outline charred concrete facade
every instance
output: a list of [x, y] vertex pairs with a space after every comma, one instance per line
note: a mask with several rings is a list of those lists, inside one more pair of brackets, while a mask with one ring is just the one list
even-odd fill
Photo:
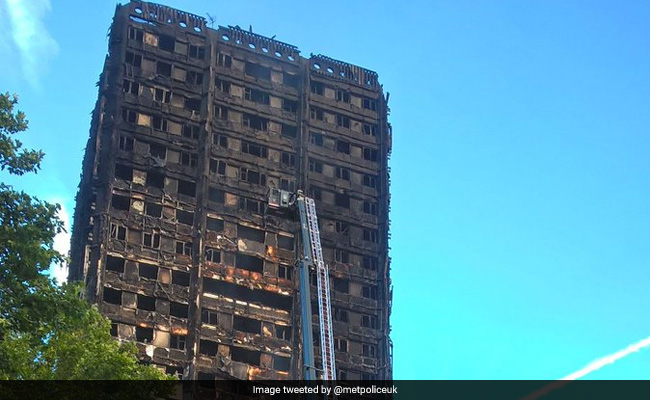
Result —
[[[391, 298], [388, 249], [389, 176], [388, 163], [391, 141], [387, 102], [374, 72], [320, 55], [302, 57], [296, 47], [234, 27], [209, 28], [202, 17], [152, 3], [135, 1], [117, 7], [109, 38], [109, 45], [84, 160], [73, 226], [70, 279], [85, 281], [88, 297], [112, 322], [112, 333], [119, 339], [137, 342], [142, 359], [185, 378], [296, 379], [302, 374], [297, 271], [299, 224], [293, 219], [265, 213], [268, 187], [304, 191], [316, 200], [325, 261], [330, 265], [337, 369], [340, 379], [388, 379], [392, 377], [392, 346], [389, 338]], [[319, 346], [317, 311], [313, 310], [315, 345]]]

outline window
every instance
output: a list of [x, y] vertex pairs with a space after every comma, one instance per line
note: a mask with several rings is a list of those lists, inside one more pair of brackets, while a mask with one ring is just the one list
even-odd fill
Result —
[[350, 172], [347, 168], [341, 167], [337, 167], [336, 170], [336, 174], [337, 178], [350, 181]]
[[219, 52], [218, 54], [217, 52], [217, 65], [220, 66], [227, 68], [231, 68], [232, 63], [232, 59], [230, 55], [223, 53]]
[[206, 248], [205, 251], [205, 257], [206, 261], [217, 263], [221, 262], [221, 253], [219, 250], [212, 248]]
[[366, 344], [365, 342], [362, 346], [362, 352], [363, 356], [370, 357], [375, 357], [376, 355], [376, 346], [371, 344]]
[[350, 103], [350, 93], [347, 91], [342, 90], [338, 89], [340, 90], [336, 90], [336, 99], [337, 101], [341, 101], [346, 103]]
[[154, 100], [161, 103], [170, 103], [171, 97], [171, 91], [160, 88], [154, 88]]
[[173, 52], [175, 47], [175, 41], [174, 37], [166, 35], [160, 35], [159, 37], [158, 46], [161, 50], [169, 52]]
[[244, 88], [244, 97], [246, 100], [254, 102], [260, 104], [268, 105], [270, 101], [269, 98], [269, 94], [265, 92], [256, 89], [248, 88]]
[[364, 213], [377, 216], [377, 204], [372, 202], [366, 201], [364, 201], [363, 210]]
[[363, 156], [365, 160], [376, 162], [378, 158], [378, 152], [377, 150], [368, 148], [364, 148], [363, 151]]
[[310, 186], [309, 191], [309, 197], [313, 198], [315, 200], [321, 201], [322, 199], [322, 189], [318, 187]]
[[200, 342], [199, 349], [199, 353], [204, 355], [211, 356], [215, 356], [217, 353], [217, 343], [213, 341], [201, 339]]
[[334, 319], [337, 321], [348, 323], [348, 311], [340, 308], [338, 307], [333, 307], [334, 315]]
[[369, 315], [365, 315], [365, 313], [362, 317], [361, 326], [364, 327], [373, 329], [377, 329], [377, 319], [375, 316]]
[[186, 195], [189, 196], [193, 197], [195, 196], [196, 188], [196, 184], [193, 182], [181, 180], [179, 180], [178, 183], [178, 194]]
[[164, 62], [158, 61], [156, 65], [156, 74], [168, 77], [172, 76], [171, 75], [172, 69], [172, 65]]
[[151, 187], [160, 188], [160, 189], [164, 188], [165, 177], [162, 173], [154, 171], [148, 171], [147, 173], [146, 182], [146, 186]]
[[158, 249], [160, 246], [160, 234], [158, 233], [144, 233], [143, 236], [143, 240], [142, 244], [147, 247]]
[[225, 200], [225, 192], [214, 187], [209, 187], [208, 192], [208, 197], [209, 201], [210, 201], [223, 204]]
[[339, 249], [335, 249], [335, 261], [343, 263], [349, 263], [349, 253], [346, 251]]
[[210, 159], [210, 173], [225, 176], [226, 170], [226, 165], [227, 165], [225, 161], [221, 160]]
[[201, 46], [190, 45], [189, 48], [189, 57], [201, 60], [205, 59], [205, 47]]
[[168, 128], [168, 120], [161, 117], [161, 116], [157, 115], [152, 117], [152, 125], [154, 130], [162, 131], [163, 132], [167, 132]]
[[345, 222], [340, 221], [336, 221], [335, 224], [336, 232], [344, 236], [349, 236], [349, 224]]
[[270, 80], [271, 74], [271, 70], [269, 67], [265, 67], [254, 63], [246, 62], [245, 69], [245, 74], [259, 79], [266, 80]]
[[363, 286], [362, 287], [362, 296], [369, 299], [376, 300], [377, 298], [377, 287], [375, 286], [369, 286], [365, 285]]
[[146, 343], [151, 343], [153, 340], [153, 329], [151, 328], [146, 328], [138, 326], [136, 326], [135, 329], [136, 336], [136, 340], [139, 342]]
[[228, 140], [227, 136], [223, 135], [220, 135], [215, 133], [214, 135], [213, 133], [213, 144], [220, 147], [227, 148], [228, 146]]
[[263, 214], [264, 210], [264, 206], [262, 202], [248, 198], [240, 197], [239, 207], [243, 210], [246, 210], [255, 214]]
[[309, 170], [310, 172], [323, 173], [323, 163], [320, 163], [322, 162], [316, 160], [310, 159], [309, 162]]
[[201, 85], [203, 82], [203, 73], [198, 72], [194, 71], [188, 71], [186, 77], [186, 83], [193, 85]]
[[362, 101], [362, 105], [364, 109], [367, 109], [372, 111], [376, 111], [377, 107], [377, 103], [376, 100], [364, 97]]
[[248, 270], [254, 272], [262, 273], [263, 271], [264, 260], [260, 258], [239, 253], [236, 254], [235, 263], [236, 267]]
[[143, 40], [143, 31], [135, 28], [133, 27], [129, 27], [128, 30], [128, 38], [132, 40], [134, 40], [138, 42], [142, 42]]
[[201, 110], [201, 99], [193, 98], [185, 98], [185, 108], [192, 111], [196, 112], [200, 112]]
[[266, 131], [268, 128], [268, 119], [263, 118], [249, 114], [243, 114], [243, 119], [242, 117], [243, 125], [246, 127], [257, 130]]
[[122, 292], [119, 290], [113, 289], [108, 287], [104, 287], [103, 292], [103, 301], [110, 304], [121, 305], [122, 303], [122, 297], [121, 299]]
[[216, 90], [226, 93], [230, 93], [231, 85], [231, 83], [223, 80], [218, 77], [215, 77], [215, 86]]
[[107, 254], [106, 265], [106, 269], [112, 271], [120, 273], [124, 273], [125, 259], [108, 255]]
[[313, 107], [310, 110], [310, 118], [316, 120], [323, 121], [324, 119], [324, 115], [323, 110]]
[[152, 216], [150, 217], [160, 218], [162, 215], [162, 206], [158, 204], [147, 202], [145, 202], [145, 215]]
[[156, 298], [139, 294], [137, 296], [137, 309], [148, 311], [155, 311], [155, 299]]
[[190, 274], [186, 272], [174, 270], [172, 270], [172, 283], [181, 286], [188, 287], [190, 282]]
[[130, 81], [125, 79], [124, 81], [123, 79], [123, 92], [132, 94], [136, 96], [140, 95], [140, 85], [136, 82]]
[[199, 126], [186, 124], [183, 127], [182, 133], [184, 137], [196, 140], [198, 141], [201, 128]]
[[228, 110], [227, 108], [223, 106], [215, 105], [214, 108], [214, 115], [215, 119], [220, 120], [227, 120], [228, 118]]
[[118, 145], [119, 149], [126, 151], [133, 151], [134, 145], [134, 139], [126, 136], [121, 135], [119, 138], [119, 141]]
[[181, 154], [180, 161], [181, 165], [193, 167], [197, 166], [198, 159], [198, 155], [190, 153], [182, 152]]
[[206, 228], [207, 230], [220, 232], [223, 231], [224, 227], [224, 221], [219, 219], [208, 217], [206, 219]]
[[283, 190], [291, 192], [295, 192], [296, 185], [294, 180], [289, 179], [281, 178], [280, 183], [280, 189]]
[[296, 113], [297, 109], [297, 101], [286, 99], [282, 99], [282, 109], [285, 111], [292, 113]]
[[324, 146], [324, 138], [322, 134], [320, 133], [311, 132], [310, 135], [310, 142], [315, 145], [320, 147]]
[[337, 126], [345, 128], [350, 128], [350, 118], [346, 116], [338, 114], [337, 117]]
[[373, 137], [377, 135], [377, 125], [371, 124], [363, 124], [363, 133], [370, 136], [374, 136]]
[[142, 55], [129, 52], [126, 52], [125, 61], [126, 63], [138, 68], [141, 67], [142, 59]]
[[112, 208], [116, 210], [120, 210], [127, 211], [130, 209], [130, 197], [113, 194], [112, 197]]
[[350, 154], [350, 143], [346, 141], [341, 140], [337, 140], [336, 144], [336, 148], [337, 152], [343, 153], [346, 154]]
[[123, 109], [122, 114], [122, 119], [126, 122], [132, 123], [136, 123], [138, 114], [134, 111], [133, 110]]
[[114, 239], [120, 240], [124, 241], [125, 239], [126, 241], [127, 231], [126, 227], [119, 225], [111, 223], [110, 230], [110, 237]]
[[253, 184], [262, 186], [266, 186], [266, 175], [262, 173], [245, 168], [240, 168], [240, 180]]
[[294, 238], [289, 236], [279, 235], [277, 236], [278, 242], [278, 247], [282, 249], [289, 250], [294, 250]]
[[115, 167], [115, 176], [116, 178], [128, 181], [132, 181], [133, 175], [133, 169], [132, 167], [120, 164], [116, 164]]
[[297, 128], [295, 125], [283, 124], [282, 123], [281, 131], [281, 135], [293, 138], [297, 137]]
[[349, 293], [349, 283], [347, 280], [335, 277], [333, 277], [333, 286], [334, 290], [343, 293]]
[[367, 187], [373, 188], [377, 188], [377, 177], [374, 175], [364, 174], [363, 179], [363, 185]]
[[185, 350], [186, 348], [186, 336], [184, 335], [173, 335], [173, 333], [170, 337], [170, 348], [175, 349], [181, 350]]
[[378, 231], [374, 229], [363, 229], [363, 239], [364, 241], [368, 241], [374, 243], [378, 243]]
[[176, 254], [186, 255], [187, 256], [191, 256], [192, 254], [192, 243], [190, 242], [176, 241]]
[[365, 256], [363, 257], [362, 266], [363, 268], [371, 270], [377, 270], [378, 264], [378, 259], [374, 257], [369, 256]]
[[282, 152], [281, 155], [281, 163], [286, 166], [291, 167], [295, 167], [296, 163], [295, 154], [286, 152]]
[[158, 273], [158, 266], [152, 264], [148, 264], [143, 262], [139, 262], [138, 269], [138, 273], [139, 277], [149, 279], [157, 279]]
[[204, 308], [202, 308], [201, 311], [201, 319], [202, 323], [213, 325], [217, 325], [218, 321], [218, 314], [216, 311]]
[[261, 145], [254, 143], [242, 140], [241, 145], [241, 149], [242, 153], [250, 154], [251, 155], [262, 158], [267, 158], [268, 151], [266, 146]]
[[261, 334], [261, 321], [254, 319], [241, 316], [237, 315], [233, 315], [233, 329], [238, 331], [256, 334]]
[[179, 223], [187, 225], [193, 225], [194, 214], [195, 213], [177, 209], [176, 212], [176, 218]]
[[291, 326], [276, 325], [275, 328], [276, 337], [283, 340], [291, 340]]
[[174, 302], [170, 302], [170, 315], [175, 317], [182, 318], [188, 318], [188, 306], [189, 305], [180, 303]]
[[300, 79], [299, 75], [290, 74], [285, 72], [283, 74], [283, 83], [284, 85], [296, 88], [299, 86], [299, 79]]
[[350, 199], [348, 195], [339, 193], [335, 193], [335, 205], [341, 207], [345, 208], [349, 208], [350, 204]]
[[348, 345], [347, 340], [339, 338], [334, 338], [334, 343], [335, 351], [346, 352], [348, 348], [347, 343]]
[[286, 279], [288, 280], [292, 280], [292, 267], [288, 265], [285, 265], [281, 264], [279, 265], [278, 266], [278, 278]]
[[166, 159], [167, 150], [166, 146], [160, 144], [154, 143], [150, 143], [149, 148], [149, 152], [150, 156], [164, 160]]
[[324, 93], [324, 84], [320, 82], [315, 81], [311, 81], [310, 83], [310, 87], [311, 93], [313, 93], [319, 95], [323, 95]]
[[260, 243], [264, 243], [265, 239], [265, 231], [245, 226], [241, 225], [238, 225], [237, 230], [237, 234], [238, 238], [250, 240], [255, 241]]

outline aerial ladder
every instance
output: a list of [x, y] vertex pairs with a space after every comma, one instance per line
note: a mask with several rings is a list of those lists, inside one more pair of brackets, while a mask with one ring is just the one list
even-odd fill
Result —
[[[334, 348], [333, 343], [333, 328], [331, 308], [328, 267], [323, 260], [318, 222], [314, 200], [306, 196], [300, 191], [293, 193], [273, 188], [269, 192], [268, 203], [269, 209], [281, 212], [298, 212], [301, 226], [302, 254], [299, 258], [299, 282], [301, 313], [301, 321], [303, 356], [303, 379], [308, 380], [336, 380]], [[319, 316], [320, 342], [322, 365], [321, 377], [317, 377], [317, 370], [315, 366], [312, 329], [310, 281], [310, 270], [315, 272], [317, 279], [317, 293]]]

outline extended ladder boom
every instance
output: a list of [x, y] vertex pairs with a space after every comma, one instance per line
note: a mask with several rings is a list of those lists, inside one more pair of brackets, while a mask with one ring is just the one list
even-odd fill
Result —
[[299, 193], [297, 200], [300, 217], [303, 248], [303, 259], [309, 258], [317, 276], [317, 294], [319, 315], [321, 354], [323, 367], [322, 380], [336, 380], [335, 362], [333, 342], [333, 329], [332, 322], [328, 267], [323, 260], [321, 243], [315, 204], [312, 198], [306, 197]]

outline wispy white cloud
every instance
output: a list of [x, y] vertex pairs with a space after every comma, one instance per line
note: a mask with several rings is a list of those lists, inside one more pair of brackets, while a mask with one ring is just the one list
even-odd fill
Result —
[[[54, 249], [67, 256], [70, 249], [70, 226], [71, 220], [70, 215], [61, 201], [57, 201], [62, 205], [58, 215], [59, 219], [64, 222], [65, 231], [55, 236], [54, 241]], [[60, 265], [53, 265], [50, 270], [50, 276], [56, 279], [57, 284], [61, 284], [67, 281], [68, 271], [68, 265], [64, 263]]]
[[49, 34], [44, 23], [44, 18], [51, 10], [50, 0], [4, 0], [7, 15], [8, 13], [11, 29], [10, 34], [19, 56], [21, 69], [24, 77], [34, 88], [40, 88], [40, 79], [47, 70], [48, 63], [58, 52], [58, 44]]

